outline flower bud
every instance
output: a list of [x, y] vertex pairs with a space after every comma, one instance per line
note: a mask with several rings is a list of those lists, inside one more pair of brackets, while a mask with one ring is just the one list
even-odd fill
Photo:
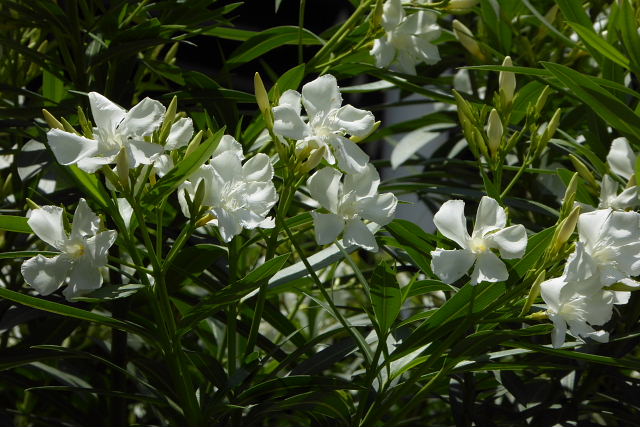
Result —
[[36, 203], [32, 200], [28, 198], [26, 198], [26, 203], [28, 208], [33, 210], [34, 209], [39, 209], [42, 207]]
[[530, 289], [527, 299], [523, 308], [521, 312], [521, 316], [528, 312], [537, 298], [540, 294], [540, 285], [545, 279], [546, 275], [544, 269], [536, 278]]
[[116, 158], [116, 164], [119, 181], [122, 186], [124, 190], [129, 190], [130, 186], [129, 185], [129, 163], [127, 157], [126, 150], [122, 148]]
[[64, 128], [63, 124], [59, 121], [50, 113], [45, 109], [43, 109], [42, 112], [45, 120], [49, 126], [50, 128], [55, 129], [64, 130]]
[[177, 109], [177, 98], [178, 97], [174, 96], [171, 101], [165, 113], [163, 121], [160, 132], [160, 144], [164, 144], [170, 133], [170, 131], [174, 121]]
[[372, 134], [377, 130], [381, 123], [381, 121], [376, 121], [371, 129], [371, 131], [366, 135], [358, 137], [359, 136], [351, 136], [349, 139], [354, 142], [357, 143], [362, 141], [368, 137]]
[[77, 114], [79, 123], [84, 136], [90, 139], [93, 139], [93, 131], [92, 126], [88, 119], [86, 117], [84, 113], [84, 112], [80, 106], [78, 106], [77, 109]]
[[488, 143], [492, 155], [496, 154], [501, 144], [503, 133], [503, 126], [500, 118], [498, 113], [496, 109], [492, 109], [489, 115], [487, 131]]
[[538, 116], [541, 113], [546, 103], [549, 94], [550, 94], [551, 90], [549, 86], [545, 86], [545, 87], [539, 96], [536, 102], [535, 107], [535, 112]]
[[456, 37], [466, 50], [470, 52], [474, 56], [481, 60], [484, 60], [484, 54], [481, 52], [479, 44], [477, 43], [471, 30], [458, 20], [453, 20], [453, 32]]
[[324, 156], [326, 151], [326, 146], [321, 146], [321, 147], [312, 151], [307, 160], [300, 165], [300, 173], [307, 173], [316, 167], [320, 163]]
[[570, 213], [570, 209], [572, 209], [575, 199], [577, 191], [578, 178], [579, 174], [578, 173], [574, 173], [566, 189], [562, 203], [560, 217], [566, 217]]
[[271, 129], [273, 126], [273, 119], [268, 94], [259, 73], [256, 72], [254, 76], [254, 83], [256, 100], [258, 105], [259, 109], [263, 115], [268, 128]]
[[569, 157], [575, 169], [582, 178], [590, 184], [593, 188], [597, 188], [598, 185], [594, 177], [585, 164], [578, 158], [572, 154], [569, 154]]
[[569, 240], [575, 229], [580, 213], [580, 207], [576, 206], [566, 218], [559, 223], [556, 229], [552, 243], [552, 247], [554, 252], [556, 252]]
[[201, 129], [192, 139], [187, 147], [187, 148], [185, 152], [185, 158], [187, 157], [197, 149], [203, 136], [204, 133]]
[[[501, 96], [503, 97], [503, 101], [505, 105], [509, 105], [513, 99], [515, 91], [516, 85], [516, 80], [514, 72], [504, 71], [499, 72], [499, 85]], [[510, 56], [506, 56], [501, 66], [509, 67], [513, 67], [512, 61]]]

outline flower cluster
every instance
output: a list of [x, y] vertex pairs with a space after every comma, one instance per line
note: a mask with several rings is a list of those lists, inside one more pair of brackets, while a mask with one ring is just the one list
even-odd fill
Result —
[[[378, 247], [372, 232], [361, 220], [365, 219], [381, 226], [390, 222], [395, 214], [397, 199], [392, 193], [377, 194], [380, 178], [374, 166], [369, 163], [369, 158], [348, 135], [361, 139], [372, 133], [376, 125], [373, 113], [347, 105], [342, 106], [342, 98], [335, 77], [331, 75], [323, 75], [303, 86], [301, 93], [289, 89], [280, 97], [278, 106], [273, 108], [274, 120], [273, 130], [276, 134], [295, 140], [295, 150], [298, 157], [314, 158], [319, 153], [329, 166], [315, 172], [307, 181], [309, 192], [325, 211], [312, 211], [314, 223], [316, 242], [321, 245], [332, 243], [342, 232], [344, 245], [356, 245], [370, 251], [377, 251]], [[300, 114], [303, 105], [308, 116], [307, 120]]]

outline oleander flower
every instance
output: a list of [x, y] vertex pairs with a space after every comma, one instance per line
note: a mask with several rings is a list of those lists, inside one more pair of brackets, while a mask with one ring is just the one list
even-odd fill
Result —
[[93, 119], [96, 125], [93, 129], [93, 139], [58, 129], [52, 129], [47, 132], [48, 142], [58, 162], [63, 165], [77, 164], [80, 169], [90, 173], [94, 172], [103, 165], [116, 163], [117, 156], [122, 152], [125, 158], [125, 162], [131, 169], [141, 164], [151, 164], [164, 150], [163, 146], [146, 141], [145, 137], [149, 136], [161, 125], [166, 109], [160, 102], [147, 98], [141, 101], [128, 112], [124, 109], [103, 96], [95, 92], [89, 92], [89, 98]]
[[627, 139], [623, 137], [620, 137], [613, 140], [608, 154], [606, 158], [611, 170], [618, 175], [628, 180], [635, 174], [635, 167], [637, 156], [633, 151]]
[[[640, 205], [640, 192], [637, 185], [628, 185], [622, 192], [618, 194], [619, 188], [619, 184], [615, 179], [608, 175], [604, 175], [601, 182], [601, 190], [598, 208], [603, 209], [610, 208], [624, 210], [636, 207]], [[635, 173], [635, 165], [637, 157], [626, 138], [621, 137], [613, 140], [607, 158], [607, 162], [611, 171], [628, 181]]]
[[560, 347], [564, 344], [566, 332], [577, 338], [590, 338], [599, 342], [607, 342], [609, 338], [608, 332], [594, 329], [593, 326], [603, 325], [611, 319], [613, 310], [614, 293], [609, 291], [600, 291], [586, 295], [581, 292], [585, 289], [591, 289], [597, 286], [598, 280], [595, 276], [585, 281], [570, 281], [565, 276], [551, 279], [541, 283], [541, 295], [547, 306], [547, 314], [553, 323], [552, 342], [554, 348]]
[[471, 284], [475, 285], [481, 282], [497, 282], [507, 280], [508, 272], [505, 265], [491, 249], [497, 249], [503, 259], [514, 259], [523, 257], [527, 244], [527, 237], [525, 229], [522, 225], [515, 225], [506, 227], [506, 214], [503, 208], [492, 198], [485, 196], [480, 201], [472, 234], [468, 234], [464, 212], [464, 202], [460, 200], [450, 200], [444, 203], [434, 217], [434, 222], [437, 228], [444, 236], [458, 244], [462, 249], [447, 250], [438, 248], [431, 252], [432, 259], [431, 266], [433, 271], [444, 283], [451, 284], [464, 275], [475, 264], [471, 277]]
[[400, 0], [387, 0], [383, 6], [382, 23], [385, 33], [383, 37], [375, 40], [370, 54], [375, 57], [377, 66], [384, 68], [391, 66], [397, 66], [399, 70], [405, 73], [416, 75], [415, 65], [422, 62], [429, 65], [437, 63], [440, 59], [438, 48], [432, 42], [440, 36], [441, 30], [437, 23], [437, 14], [432, 11], [420, 11], [406, 16]]
[[362, 173], [346, 175], [343, 184], [341, 180], [343, 174], [333, 168], [327, 167], [315, 172], [307, 181], [307, 185], [310, 195], [329, 213], [312, 212], [316, 241], [319, 245], [332, 244], [343, 231], [343, 242], [345, 246], [356, 245], [370, 251], [378, 251], [378, 245], [372, 232], [362, 220], [368, 220], [381, 226], [389, 223], [394, 217], [398, 199], [391, 193], [377, 194], [380, 179], [378, 173], [373, 165], [369, 164]]
[[100, 232], [100, 221], [98, 217], [88, 206], [84, 199], [80, 199], [74, 214], [70, 234], [66, 233], [63, 223], [63, 209], [55, 206], [46, 206], [32, 211], [28, 223], [31, 228], [38, 237], [62, 253], [51, 258], [40, 255], [29, 259], [22, 264], [21, 271], [26, 282], [42, 295], [48, 295], [54, 292], [66, 281], [68, 285], [63, 293], [67, 300], [77, 297], [99, 288], [102, 284], [103, 279], [100, 271], [107, 263], [107, 252], [114, 242], [117, 236], [116, 231], [108, 230]]
[[[331, 165], [337, 164], [339, 168], [348, 173], [360, 173], [367, 167], [369, 157], [358, 145], [346, 137], [346, 134], [362, 138], [370, 134], [374, 130], [375, 119], [372, 113], [349, 105], [342, 106], [342, 98], [335, 77], [331, 75], [323, 75], [303, 86], [301, 93], [291, 90], [284, 92], [279, 101], [279, 105], [273, 108], [274, 120], [274, 133], [296, 140], [296, 152], [311, 155], [316, 150], [324, 150], [323, 157]], [[308, 117], [307, 123], [301, 116], [301, 108], [303, 104]]]
[[223, 241], [228, 242], [244, 229], [265, 228], [273, 228], [274, 220], [266, 215], [279, 199], [272, 181], [274, 173], [270, 158], [265, 154], [259, 153], [242, 164], [243, 156], [241, 145], [230, 136], [225, 136], [208, 163], [199, 168], [179, 189], [179, 200], [183, 213], [187, 216], [191, 215], [184, 193], [186, 191], [192, 201], [201, 180], [206, 184], [202, 204], [208, 207], [212, 219], [207, 224], [217, 226]]

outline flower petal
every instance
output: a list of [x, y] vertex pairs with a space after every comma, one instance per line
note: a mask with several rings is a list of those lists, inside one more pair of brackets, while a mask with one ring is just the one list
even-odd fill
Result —
[[315, 238], [318, 245], [323, 245], [333, 243], [344, 229], [344, 221], [340, 216], [333, 214], [322, 214], [315, 211], [311, 213], [314, 223]]
[[306, 84], [302, 88], [302, 102], [309, 117], [309, 121], [322, 120], [331, 110], [338, 109], [342, 103], [342, 98], [338, 87], [336, 78], [333, 75], [325, 74]]
[[214, 208], [213, 210], [217, 217], [218, 226], [219, 232], [224, 242], [227, 243], [231, 241], [236, 235], [240, 234], [242, 230], [242, 226], [241, 221], [234, 213], [221, 208]]
[[239, 160], [244, 160], [243, 148], [241, 144], [233, 137], [229, 135], [224, 135], [221, 139], [216, 149], [212, 155], [212, 159], [213, 158], [223, 153], [228, 151], [235, 155]]
[[479, 204], [476, 216], [476, 220], [474, 225], [474, 229], [472, 233], [472, 237], [483, 237], [488, 233], [505, 227], [506, 223], [506, 215], [505, 211], [498, 203], [495, 199], [487, 196], [483, 196]]
[[561, 304], [564, 302], [563, 299], [564, 294], [562, 291], [566, 284], [566, 281], [561, 277], [557, 277], [544, 281], [540, 284], [540, 288], [541, 296], [546, 304], [552, 312], [558, 312]]
[[497, 246], [500, 252], [500, 256], [504, 259], [512, 259], [521, 258], [525, 253], [527, 245], [527, 236], [526, 231], [523, 225], [515, 225], [505, 228], [487, 236], [486, 238], [494, 242]]
[[492, 252], [487, 251], [478, 255], [478, 256], [471, 278], [471, 284], [475, 285], [482, 282], [500, 282], [508, 279], [508, 272], [504, 263]]
[[344, 229], [343, 242], [345, 246], [356, 245], [366, 250], [374, 252], [378, 252], [378, 245], [372, 232], [360, 219], [352, 219], [347, 221]]
[[100, 224], [100, 219], [89, 207], [84, 198], [81, 198], [74, 213], [71, 232], [70, 239], [80, 239], [86, 236], [93, 236], [98, 232]]
[[280, 105], [282, 106], [277, 106], [272, 109], [274, 116], [274, 126], [273, 128], [275, 133], [283, 136], [297, 140], [300, 140], [310, 135], [310, 131], [307, 125], [303, 121], [298, 112], [297, 112], [292, 108], [286, 105]]
[[393, 193], [384, 193], [377, 195], [364, 198], [356, 202], [358, 207], [359, 214], [365, 219], [372, 221], [382, 226], [391, 222], [395, 214], [397, 203], [397, 199]]
[[127, 154], [130, 168], [134, 168], [141, 164], [151, 164], [161, 155], [164, 150], [161, 145], [140, 140], [132, 139], [128, 141], [127, 148]]
[[330, 167], [326, 167], [318, 171], [317, 171], [308, 179], [307, 184], [311, 197], [317, 201], [324, 208], [333, 213], [337, 213], [338, 199], [338, 194], [340, 187], [340, 179], [343, 175], [338, 171]]
[[369, 52], [376, 60], [376, 66], [380, 68], [385, 68], [389, 66], [392, 62], [396, 54], [396, 50], [393, 45], [387, 42], [385, 38], [375, 39], [373, 47]]
[[556, 315], [551, 318], [552, 322], [553, 322], [554, 328], [552, 332], [552, 345], [554, 348], [558, 348], [562, 347], [565, 341], [567, 329], [567, 325], [565, 320], [561, 317]]
[[52, 258], [48, 258], [41, 255], [31, 258], [23, 263], [21, 267], [22, 274], [26, 282], [40, 294], [45, 296], [50, 294], [57, 290], [63, 283], [71, 266], [72, 262], [70, 258], [65, 254], [61, 254]]
[[240, 159], [239, 159], [233, 151], [226, 151], [211, 159], [210, 164], [222, 183], [227, 183], [236, 180], [241, 180], [243, 176], [243, 171]]
[[466, 221], [464, 214], [464, 209], [465, 203], [461, 200], [450, 200], [445, 202], [434, 216], [433, 220], [438, 230], [442, 234], [449, 239], [455, 242], [461, 247], [465, 249], [468, 247], [468, 241], [470, 237], [467, 230]]
[[134, 214], [133, 209], [130, 204], [126, 198], [117, 198], [117, 205], [119, 213], [123, 220], [126, 228], [130, 228], [131, 219]]
[[273, 180], [274, 171], [269, 156], [263, 153], [259, 153], [247, 161], [245, 163], [242, 167], [243, 176], [246, 181], [257, 181], [264, 182]]
[[70, 271], [68, 286], [63, 290], [63, 294], [68, 301], [71, 301], [73, 298], [85, 295], [88, 293], [101, 287], [103, 280], [102, 276], [98, 267], [93, 264], [83, 257], [74, 262]]
[[75, 164], [80, 160], [95, 155], [98, 150], [98, 142], [94, 140], [86, 138], [82, 136], [56, 129], [51, 129], [47, 134], [47, 140], [50, 147], [58, 162], [63, 165]]
[[612, 171], [628, 180], [635, 172], [635, 166], [636, 156], [631, 147], [627, 139], [623, 137], [620, 137], [613, 140], [611, 146], [610, 150], [606, 158], [609, 165]]
[[96, 267], [101, 267], [107, 264], [108, 251], [115, 241], [117, 237], [117, 232], [113, 230], [107, 230], [99, 233], [94, 237], [87, 239], [87, 254], [88, 255], [92, 265]]
[[447, 284], [452, 284], [468, 272], [476, 259], [476, 257], [471, 251], [466, 249], [446, 250], [437, 247], [431, 254], [432, 259], [431, 263], [431, 267], [435, 275], [443, 282]]
[[264, 182], [253, 181], [246, 184], [245, 189], [247, 193], [245, 199], [247, 205], [246, 207], [254, 213], [261, 216], [263, 221], [265, 216], [278, 200], [278, 195], [272, 181]]
[[349, 174], [362, 173], [369, 162], [369, 156], [354, 142], [348, 139], [338, 135], [331, 135], [327, 141], [332, 147], [340, 169], [341, 169]]
[[194, 129], [192, 119], [183, 117], [172, 124], [166, 143], [164, 147], [167, 151], [176, 149], [187, 145], [192, 137], [194, 132]]
[[39, 238], [55, 248], [62, 251], [64, 250], [64, 244], [67, 240], [67, 236], [65, 232], [62, 217], [63, 211], [60, 207], [47, 205], [39, 209], [33, 209], [27, 222], [33, 231]]
[[592, 277], [596, 274], [598, 268], [596, 263], [588, 252], [586, 251], [585, 246], [582, 242], [576, 242], [575, 249], [573, 253], [569, 255], [565, 265], [563, 275], [568, 282], [583, 282]]
[[337, 110], [331, 115], [327, 125], [332, 131], [338, 131], [359, 137], [366, 137], [372, 132], [375, 122], [375, 117], [371, 112], [353, 107], [352, 105], [345, 105]]
[[380, 178], [377, 170], [372, 164], [368, 164], [363, 172], [355, 174], [349, 174], [345, 176], [344, 183], [344, 192], [347, 193], [354, 190], [356, 197], [361, 197], [374, 196], [376, 193], [380, 182]]
[[405, 17], [405, 13], [400, 0], [388, 0], [383, 4], [382, 25], [387, 32], [391, 31], [403, 21]]
[[80, 169], [88, 173], [93, 173], [103, 166], [114, 163], [118, 152], [107, 156], [93, 157], [89, 157], [78, 160], [77, 165]]
[[96, 92], [90, 92], [88, 95], [94, 123], [95, 123], [98, 128], [103, 129], [111, 133], [125, 117], [126, 110], [111, 101], [102, 95]]
[[294, 90], [286, 90], [281, 96], [279, 100], [279, 106], [287, 106], [294, 110], [299, 117], [301, 113], [301, 94]]
[[153, 100], [147, 97], [145, 98], [127, 112], [118, 129], [121, 135], [138, 137], [151, 135], [155, 130], [159, 128], [162, 122], [166, 109], [159, 101]]

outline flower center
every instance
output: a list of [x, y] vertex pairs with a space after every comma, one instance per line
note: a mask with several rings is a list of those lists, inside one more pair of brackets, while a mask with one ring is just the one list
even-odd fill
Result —
[[73, 243], [67, 243], [65, 247], [65, 252], [73, 258], [76, 259], [82, 257], [85, 252], [85, 245], [82, 243], [75, 242]]
[[320, 126], [315, 129], [315, 134], [320, 137], [326, 137], [332, 134], [332, 131], [328, 128], [324, 126]]
[[595, 250], [592, 256], [599, 264], [615, 263], [616, 257], [615, 251], [608, 247], [602, 247], [604, 248], [599, 248]]
[[484, 252], [487, 251], [488, 247], [484, 239], [475, 237], [477, 238], [471, 238], [469, 245], [470, 250], [475, 254], [479, 254]]
[[394, 33], [390, 40], [391, 44], [398, 50], [406, 50], [412, 48], [412, 42], [411, 35], [404, 34]]
[[222, 208], [228, 211], [235, 211], [243, 208], [246, 206], [245, 193], [246, 193], [244, 183], [240, 181], [232, 181], [234, 182], [225, 183], [222, 189], [221, 194], [221, 200]]

